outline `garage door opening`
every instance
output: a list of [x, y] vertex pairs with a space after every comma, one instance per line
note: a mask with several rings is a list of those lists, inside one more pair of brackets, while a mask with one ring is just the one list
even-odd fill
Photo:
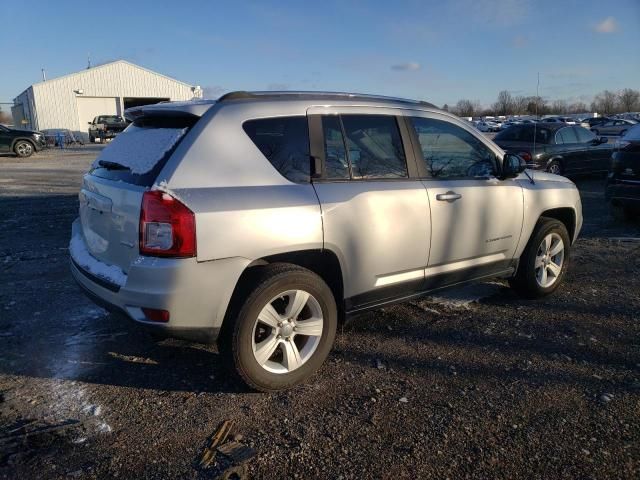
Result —
[[123, 100], [124, 108], [125, 110], [129, 108], [142, 106], [147, 105], [154, 104], [165, 101], [169, 101], [171, 99], [167, 98], [145, 97], [124, 97]]

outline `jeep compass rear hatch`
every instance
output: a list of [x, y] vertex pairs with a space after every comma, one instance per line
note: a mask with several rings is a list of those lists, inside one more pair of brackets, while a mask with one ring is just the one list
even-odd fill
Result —
[[[155, 182], [159, 173], [188, 131], [211, 105], [209, 104], [195, 115], [191, 109], [169, 108], [164, 105], [160, 108], [148, 110], [143, 107], [134, 111], [134, 122], [101, 152], [84, 178], [79, 196], [80, 210], [80, 231], [72, 238], [70, 247], [73, 260], [92, 273], [118, 284], [119, 270], [126, 274], [131, 264], [139, 254], [139, 224], [143, 195]], [[95, 259], [106, 265], [95, 266]]]

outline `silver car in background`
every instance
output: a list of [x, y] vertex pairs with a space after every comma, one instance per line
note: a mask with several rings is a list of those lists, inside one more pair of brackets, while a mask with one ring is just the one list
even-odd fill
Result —
[[507, 278], [520, 294], [532, 298], [548, 295], [559, 286], [568, 265], [570, 248], [582, 226], [581, 200], [574, 183], [563, 177], [536, 171], [533, 179], [518, 156], [506, 154], [478, 131], [457, 118], [424, 102], [353, 94], [294, 92], [233, 92], [213, 101], [162, 104], [135, 108], [126, 112], [133, 124], [104, 149], [82, 181], [79, 218], [74, 222], [70, 247], [72, 274], [86, 293], [98, 303], [160, 332], [191, 339], [215, 341], [246, 383], [257, 390], [273, 391], [291, 387], [307, 378], [323, 363], [331, 348], [339, 321], [355, 313], [424, 295], [435, 290], [494, 277]]

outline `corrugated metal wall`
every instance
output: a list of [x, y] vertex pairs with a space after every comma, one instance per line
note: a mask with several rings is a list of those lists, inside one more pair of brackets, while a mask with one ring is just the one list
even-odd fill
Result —
[[[87, 125], [80, 125], [76, 97], [118, 97], [121, 102], [123, 97], [159, 97], [174, 100], [190, 100], [194, 95], [193, 88], [189, 85], [124, 61], [117, 61], [112, 63], [32, 85], [35, 117], [31, 126], [38, 129], [63, 128], [86, 133]], [[21, 99], [30, 90], [28, 89], [15, 100]], [[81, 95], [74, 92], [79, 90], [84, 91]]]

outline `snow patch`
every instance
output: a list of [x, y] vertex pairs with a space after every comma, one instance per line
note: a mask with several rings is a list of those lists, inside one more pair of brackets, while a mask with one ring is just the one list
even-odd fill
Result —
[[495, 282], [476, 284], [449, 291], [439, 295], [427, 297], [425, 300], [426, 303], [437, 304], [450, 309], [470, 309], [472, 304], [496, 294], [500, 289], [504, 287], [501, 283]]
[[92, 166], [97, 167], [100, 161], [114, 162], [129, 168], [132, 174], [144, 174], [150, 172], [162, 158], [184, 135], [188, 129], [164, 128], [141, 128], [134, 125], [128, 128], [114, 139], [100, 154]]
[[122, 286], [126, 283], [127, 276], [118, 266], [108, 265], [94, 258], [87, 249], [81, 235], [77, 234], [70, 239], [69, 249], [70, 254], [74, 261], [83, 268], [91, 273], [112, 283]]

